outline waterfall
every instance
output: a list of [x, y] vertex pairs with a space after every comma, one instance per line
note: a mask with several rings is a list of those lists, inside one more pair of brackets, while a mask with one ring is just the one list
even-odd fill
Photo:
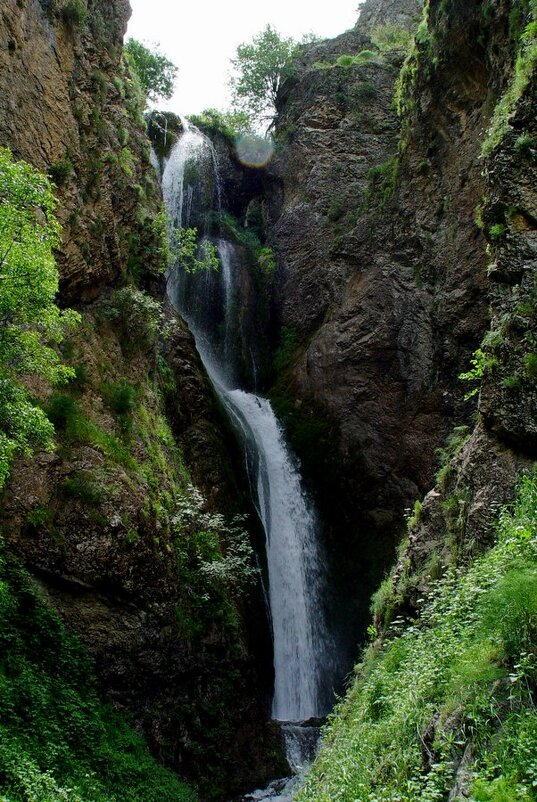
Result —
[[[223, 239], [215, 239], [221, 265], [218, 273], [189, 279], [178, 267], [171, 271], [168, 280], [168, 294], [171, 301], [188, 323], [207, 372], [243, 445], [253, 499], [265, 532], [268, 570], [268, 592], [273, 630], [275, 687], [272, 705], [272, 718], [282, 722], [298, 722], [325, 716], [332, 702], [333, 645], [327, 629], [323, 607], [324, 582], [319, 523], [312, 502], [304, 488], [297, 462], [286, 443], [284, 434], [268, 400], [236, 386], [233, 341], [238, 326], [233, 314], [238, 307], [237, 266], [238, 260], [233, 243]], [[199, 187], [188, 186], [187, 175], [205, 175], [208, 164], [214, 170], [212, 203], [220, 204], [221, 196], [217, 159], [211, 144], [196, 128], [188, 124], [172, 151], [163, 171], [162, 186], [168, 213], [176, 227], [189, 225], [188, 190], [199, 193]], [[300, 738], [288, 724], [285, 736], [289, 761], [298, 764], [305, 759], [299, 748]], [[311, 754], [311, 727], [308, 750]], [[254, 372], [255, 362], [250, 348]], [[212, 193], [202, 190], [205, 197]]]

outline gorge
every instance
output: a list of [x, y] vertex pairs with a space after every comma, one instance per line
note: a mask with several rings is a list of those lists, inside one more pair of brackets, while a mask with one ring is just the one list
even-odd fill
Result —
[[[537, 136], [535, 106], [537, 7], [534, 0], [365, 0], [355, 27], [336, 38], [301, 47], [278, 94], [271, 158], [258, 167], [240, 160], [235, 135], [217, 114], [187, 119], [158, 110], [148, 114], [122, 47], [129, 9], [127, 0], [5, 0], [0, 11], [0, 146], [52, 180], [62, 239], [55, 246], [60, 309], [74, 308], [81, 320], [56, 338], [55, 352], [69, 370], [60, 384], [34, 367], [21, 373], [5, 342], [32, 329], [11, 311], [3, 316], [0, 435], [14, 437], [7, 389], [11, 380], [53, 427], [54, 448], [38, 442], [16, 449], [2, 493], [0, 556], [0, 792], [10, 802], [155, 802], [293, 798], [300, 802], [428, 802], [533, 800], [537, 786], [536, 637], [537, 624], [536, 319]], [[44, 240], [45, 208], [14, 196], [9, 158], [3, 157], [0, 196], [2, 226], [18, 201], [28, 227]], [[318, 731], [327, 715], [320, 752], [299, 788], [278, 782], [313, 759]], [[0, 283], [2, 304], [9, 298], [9, 242]]]

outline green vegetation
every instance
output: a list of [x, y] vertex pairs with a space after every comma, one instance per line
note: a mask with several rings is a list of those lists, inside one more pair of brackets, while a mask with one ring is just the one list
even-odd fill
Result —
[[60, 311], [54, 302], [58, 286], [58, 275], [52, 251], [59, 242], [60, 229], [54, 215], [56, 203], [48, 179], [25, 162], [14, 162], [9, 150], [0, 147], [0, 439], [0, 489], [5, 484], [13, 455], [18, 451], [28, 454], [36, 447], [52, 450], [53, 444], [53, 428], [40, 407], [36, 404], [23, 381], [28, 375], [41, 376], [48, 383], [62, 384], [73, 376], [73, 371], [62, 363], [55, 347], [63, 340], [65, 330], [76, 323], [79, 315], [70, 311]]
[[405, 53], [409, 51], [413, 43], [413, 35], [411, 31], [407, 29], [392, 25], [377, 26], [371, 33], [371, 39], [381, 53], [391, 52], [395, 50]]
[[515, 62], [513, 76], [505, 92], [495, 107], [491, 123], [485, 139], [482, 145], [482, 152], [483, 156], [489, 156], [511, 129], [510, 120], [520, 99], [531, 81], [537, 64], [537, 3], [533, 0], [529, 4], [532, 21], [524, 29], [518, 40], [518, 50]]
[[235, 111], [223, 112], [213, 108], [203, 110], [200, 115], [189, 115], [190, 121], [209, 136], [213, 137], [217, 134], [224, 136], [228, 141], [233, 142], [241, 135], [251, 132], [251, 122], [249, 114], [244, 111]]
[[506, 225], [502, 223], [497, 223], [492, 225], [489, 229], [489, 235], [492, 240], [496, 241], [504, 237], [507, 231]]
[[237, 48], [236, 57], [230, 61], [235, 72], [230, 81], [234, 105], [238, 111], [246, 114], [254, 127], [256, 122], [272, 122], [275, 111], [275, 103], [278, 91], [282, 83], [292, 72], [292, 61], [297, 52], [298, 44], [292, 38], [283, 38], [270, 24], [265, 29], [253, 38], [252, 42], [240, 44]]
[[280, 336], [280, 343], [274, 354], [274, 365], [275, 369], [278, 373], [284, 370], [288, 367], [297, 348], [298, 344], [298, 339], [296, 330], [291, 327], [284, 326], [281, 331]]
[[399, 154], [396, 154], [385, 162], [369, 169], [367, 175], [367, 186], [364, 199], [364, 207], [366, 208], [374, 204], [380, 209], [384, 209], [387, 203], [394, 194], [398, 184], [401, 159]]
[[472, 367], [469, 371], [459, 374], [459, 379], [473, 383], [475, 386], [465, 394], [465, 400], [469, 400], [479, 392], [481, 382], [485, 372], [493, 367], [496, 362], [479, 347], [474, 353], [471, 363]]
[[49, 175], [52, 181], [59, 187], [63, 187], [74, 172], [74, 165], [70, 159], [63, 159], [53, 164], [49, 169]]
[[82, 1], [83, 0], [68, 0], [61, 9], [61, 16], [67, 26], [73, 29], [82, 28], [86, 25], [88, 18], [88, 10]]
[[135, 286], [129, 285], [120, 289], [112, 291], [109, 296], [100, 301], [97, 312], [98, 319], [104, 322], [109, 321], [116, 324], [121, 335], [121, 343], [124, 350], [130, 352], [141, 349], [156, 349], [160, 335], [164, 334], [165, 321], [161, 303], [156, 300], [142, 290], [138, 290]]
[[59, 619], [40, 597], [32, 580], [5, 555], [2, 548], [0, 556], [0, 793], [6, 802], [137, 802], [195, 802], [195, 793], [169, 771], [159, 766], [149, 754], [141, 737], [135, 733], [124, 718], [101, 701], [97, 693], [90, 660], [83, 647], [68, 634]]
[[440, 463], [440, 467], [436, 475], [436, 481], [442, 490], [444, 490], [449, 479], [453, 472], [452, 461], [460, 452], [469, 438], [470, 434], [468, 426], [465, 425], [455, 426], [452, 432], [448, 435], [444, 447], [437, 449], [437, 454]]
[[177, 68], [172, 62], [157, 50], [151, 50], [131, 37], [125, 44], [124, 51], [131, 67], [135, 72], [139, 81], [146, 100], [154, 102], [160, 99], [170, 99], [173, 94]]
[[183, 228], [175, 229], [172, 233], [170, 248], [173, 257], [187, 273], [195, 273], [201, 270], [218, 270], [220, 265], [217, 250], [213, 243], [206, 239], [204, 239], [198, 242], [198, 233], [196, 228]]
[[[478, 802], [530, 802], [537, 797], [537, 712], [535, 706], [537, 663], [535, 648], [537, 630], [537, 476], [535, 472], [521, 479], [514, 508], [503, 510], [499, 517], [496, 544], [472, 564], [448, 571], [421, 600], [420, 615], [414, 620], [395, 619], [385, 643], [370, 645], [358, 667], [355, 682], [346, 699], [336, 709], [326, 730], [322, 750], [297, 797], [297, 802], [388, 802], [439, 802], [446, 799], [456, 782], [457, 770], [464, 755], [464, 771], [458, 776], [464, 787], [455, 798]], [[384, 604], [391, 591], [388, 583], [383, 589]]]

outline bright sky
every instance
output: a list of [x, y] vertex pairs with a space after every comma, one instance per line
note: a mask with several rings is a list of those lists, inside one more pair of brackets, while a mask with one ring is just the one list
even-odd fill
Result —
[[130, 0], [133, 11], [127, 34], [150, 46], [158, 44], [159, 50], [179, 67], [175, 96], [168, 103], [159, 103], [159, 108], [165, 108], [186, 115], [200, 112], [206, 108], [214, 107], [224, 110], [230, 106], [227, 85], [231, 58], [235, 57], [237, 45], [249, 41], [269, 23], [283, 36], [300, 39], [303, 34], [312, 32], [324, 38], [336, 36], [355, 25], [359, 0], [269, 0], [191, 0], [187, 3], [180, 0]]

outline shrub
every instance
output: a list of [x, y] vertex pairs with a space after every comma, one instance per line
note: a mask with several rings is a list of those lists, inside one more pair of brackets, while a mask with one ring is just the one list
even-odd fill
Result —
[[91, 474], [84, 471], [74, 473], [62, 481], [59, 486], [59, 491], [64, 497], [77, 499], [88, 505], [95, 505], [104, 499], [103, 488], [101, 484], [92, 479]]
[[492, 240], [496, 241], [502, 238], [506, 233], [507, 229], [505, 224], [501, 223], [496, 223], [491, 226], [489, 230], [489, 235]]
[[91, 659], [80, 643], [68, 634], [59, 618], [39, 596], [35, 581], [4, 555], [2, 549], [0, 558], [0, 799], [16, 802], [110, 802], [117, 800], [124, 802], [195, 802], [196, 796], [190, 788], [151, 757], [143, 740], [128, 724], [126, 717], [99, 700]]
[[72, 396], [64, 394], [54, 394], [51, 397], [46, 408], [46, 412], [49, 419], [54, 426], [56, 430], [65, 430], [73, 419], [80, 414], [78, 402]]
[[49, 175], [52, 181], [59, 187], [64, 186], [74, 171], [74, 165], [68, 158], [63, 160], [60, 160], [54, 164], [49, 169]]
[[61, 10], [61, 16], [66, 25], [72, 28], [81, 28], [86, 25], [88, 18], [88, 11], [82, 0], [67, 0]]

